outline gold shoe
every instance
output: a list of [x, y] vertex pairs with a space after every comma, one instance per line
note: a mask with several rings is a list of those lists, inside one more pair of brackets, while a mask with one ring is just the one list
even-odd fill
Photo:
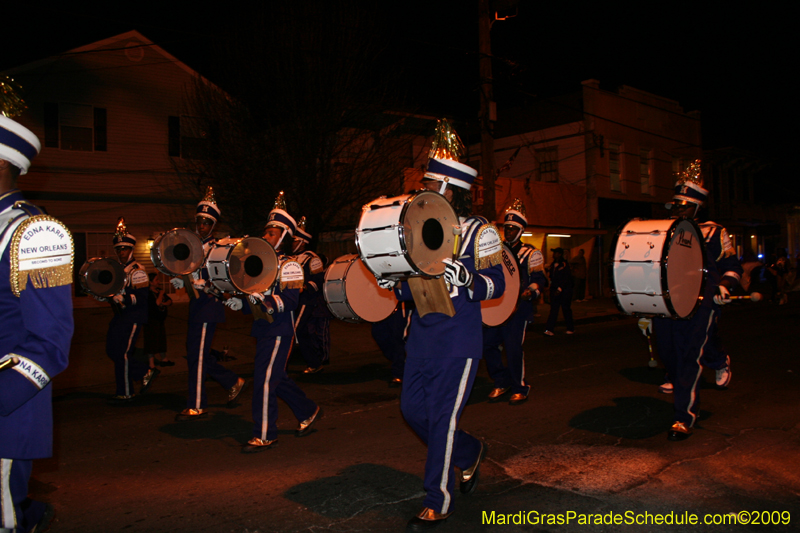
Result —
[[177, 415], [176, 416], [176, 421], [181, 421], [198, 419], [207, 417], [209, 412], [205, 409], [200, 409], [186, 408]]
[[688, 439], [692, 433], [692, 429], [688, 427], [682, 422], [674, 422], [670, 429], [667, 436], [668, 440], [673, 441], [680, 441]]
[[227, 407], [232, 407], [234, 402], [236, 399], [244, 389], [246, 385], [246, 381], [242, 378], [238, 378], [237, 383], [227, 392], [229, 392], [227, 404]]
[[452, 513], [439, 513], [429, 508], [423, 508], [423, 510], [410, 520], [407, 525], [407, 531], [423, 531], [435, 528], [442, 524]]
[[251, 453], [256, 453], [270, 448], [277, 443], [277, 438], [272, 440], [265, 440], [258, 438], [254, 437], [245, 444], [242, 449], [242, 453], [248, 454]]
[[464, 494], [471, 494], [477, 485], [478, 474], [480, 465], [486, 455], [487, 447], [485, 443], [481, 442], [481, 446], [478, 457], [473, 465], [461, 472], [461, 478], [460, 491]]
[[496, 400], [511, 390], [511, 387], [505, 387], [501, 388], [495, 388], [490, 392], [488, 396], [489, 400]]
[[528, 398], [528, 394], [516, 393], [511, 396], [509, 403], [511, 405], [518, 405], [524, 403]]
[[321, 409], [318, 405], [317, 408], [313, 415], [300, 423], [295, 433], [295, 437], [302, 437], [310, 433], [312, 427], [315, 422], [320, 418], [322, 413]]

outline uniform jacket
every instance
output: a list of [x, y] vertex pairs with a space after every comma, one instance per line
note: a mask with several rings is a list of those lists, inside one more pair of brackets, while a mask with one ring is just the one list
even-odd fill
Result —
[[[505, 281], [501, 263], [502, 259], [501, 251], [497, 253], [496, 260], [480, 269], [476, 269], [476, 250], [488, 241], [496, 239], [498, 247], [502, 242], [498, 232], [485, 218], [473, 216], [461, 222], [463, 241], [458, 258], [474, 276], [474, 290], [470, 291], [467, 287], [451, 287], [450, 296], [456, 312], [452, 318], [440, 313], [432, 313], [420, 318], [417, 308], [414, 310], [406, 349], [410, 357], [482, 358], [482, 322], [480, 301], [499, 297], [505, 289]], [[408, 283], [403, 281], [396, 289], [398, 300], [413, 300]], [[479, 261], [487, 262], [490, 258], [478, 256]], [[488, 225], [490, 232], [480, 232]]]
[[[143, 266], [136, 261], [132, 254], [124, 268], [126, 277], [122, 304], [123, 308], [112, 317], [111, 326], [117, 326], [125, 324], [137, 324], [142, 325], [147, 323], [148, 317], [148, 307], [149, 281]], [[142, 279], [142, 283], [136, 283], [143, 286], [138, 287], [134, 286], [134, 277]]]
[[[272, 290], [265, 294], [264, 303], [268, 303], [274, 310], [272, 323], [263, 319], [254, 320], [251, 330], [251, 336], [259, 338], [263, 337], [294, 336], [294, 328], [293, 311], [297, 310], [300, 294], [300, 288], [281, 288], [281, 279], [279, 278]], [[289, 258], [282, 255], [279, 258], [281, 273]], [[252, 314], [248, 303], [245, 299], [243, 309], [244, 314]], [[259, 304], [262, 311], [266, 312], [267, 308], [263, 304]]]
[[713, 301], [714, 294], [722, 279], [728, 280], [731, 284], [731, 290], [739, 284], [743, 272], [727, 232], [723, 226], [710, 221], [699, 225], [705, 241], [707, 264], [707, 276], [703, 300], [701, 306], [705, 307], [720, 308]]
[[323, 317], [329, 317], [330, 315], [324, 300], [323, 293], [323, 288], [325, 272], [322, 261], [317, 254], [309, 250], [305, 250], [293, 258], [300, 263], [303, 268], [305, 283], [299, 299], [299, 308], [305, 306], [304, 313], [308, 313], [312, 316]]
[[[540, 293], [548, 286], [548, 281], [544, 271], [544, 259], [542, 253], [532, 245], [522, 243], [521, 241], [517, 241], [514, 245], [510, 247], [516, 258], [519, 266], [520, 278], [520, 295], [527, 289], [533, 285], [536, 284]], [[518, 306], [517, 313], [522, 313], [527, 317], [526, 320], [533, 320], [533, 301], [529, 300], [520, 300]], [[538, 296], [534, 294], [534, 299]]]
[[[24, 210], [13, 209], [14, 202], [24, 200], [20, 191], [13, 190], [0, 197], [0, 360], [10, 354], [18, 355], [26, 372], [18, 371], [17, 367], [0, 372], [0, 457], [15, 459], [34, 459], [52, 456], [52, 408], [50, 380], [67, 367], [70, 344], [73, 332], [71, 285], [41, 288], [36, 289], [30, 281], [18, 297], [13, 294], [10, 283], [10, 253], [8, 240], [18, 224], [28, 217]], [[40, 214], [39, 210], [28, 204], [27, 209], [34, 214]]]
[[[192, 323], [220, 323], [225, 321], [225, 307], [223, 302], [211, 294], [198, 290], [198, 298], [190, 300], [188, 321]], [[203, 240], [204, 252], [206, 256], [215, 245], [217, 241], [212, 235]], [[206, 268], [202, 268], [191, 276], [195, 279], [202, 279], [206, 281], [206, 285], [210, 284], [208, 272]], [[187, 292], [193, 289], [186, 287]]]

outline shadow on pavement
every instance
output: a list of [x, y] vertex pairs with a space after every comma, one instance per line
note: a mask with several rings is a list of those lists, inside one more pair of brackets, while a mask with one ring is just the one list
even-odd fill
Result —
[[[381, 465], [371, 464], [361, 464], [347, 468], [335, 476], [318, 479], [289, 488], [282, 496], [304, 506], [310, 511], [326, 517], [335, 519], [350, 518], [365, 512], [377, 512], [382, 518], [401, 517], [406, 518], [418, 510], [419, 500], [425, 495], [422, 491], [422, 481], [419, 477]], [[407, 500], [412, 500], [406, 505], [394, 505]]]
[[173, 437], [190, 440], [204, 439], [209, 440], [227, 438], [231, 437], [244, 444], [251, 436], [253, 425], [252, 421], [228, 412], [215, 411], [210, 413], [209, 417], [202, 419], [168, 423], [158, 428], [159, 431]]
[[569, 426], [575, 428], [617, 437], [636, 440], [649, 438], [666, 431], [672, 421], [673, 415], [673, 405], [670, 398], [666, 401], [648, 397], [613, 398], [617, 406], [604, 406], [591, 409], [577, 415], [570, 420]]

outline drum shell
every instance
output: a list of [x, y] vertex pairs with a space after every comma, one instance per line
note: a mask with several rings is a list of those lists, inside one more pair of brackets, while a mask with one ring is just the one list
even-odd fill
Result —
[[521, 280], [520, 267], [515, 255], [511, 249], [504, 244], [502, 253], [503, 257], [502, 265], [505, 279], [505, 289], [503, 293], [499, 298], [481, 301], [481, 307], [482, 321], [485, 326], [494, 327], [502, 325], [512, 316], [518, 307], [520, 292]]
[[[416, 193], [389, 198], [381, 197], [364, 206], [356, 233], [356, 243], [362, 260], [372, 273], [381, 278], [402, 278], [414, 275], [437, 276], [444, 274], [443, 258], [452, 257], [455, 240], [453, 228], [459, 224], [457, 215], [446, 199], [440, 194], [430, 191], [421, 191]], [[426, 245], [439, 239], [427, 239], [426, 224], [432, 225], [437, 232], [441, 231], [441, 243], [435, 249]]]
[[[274, 248], [264, 239], [257, 237], [246, 237], [235, 241], [223, 244], [217, 243], [208, 254], [206, 262], [206, 268], [211, 282], [215, 287], [223, 292], [235, 294], [263, 293], [273, 288], [278, 277], [279, 261]], [[247, 262], [253, 256], [259, 257], [261, 267], [256, 275], [247, 274], [248, 267]]]
[[[175, 228], [158, 236], [150, 249], [150, 258], [157, 270], [169, 276], [179, 276], [191, 274], [204, 266], [205, 256], [202, 239], [193, 231], [182, 228]], [[186, 245], [190, 254], [186, 259], [178, 259], [174, 254], [175, 247], [180, 244]]]
[[620, 311], [626, 314], [640, 314], [682, 319], [691, 318], [701, 303], [706, 275], [706, 263], [705, 244], [701, 230], [693, 220], [683, 217], [674, 219], [654, 220], [633, 219], [621, 227], [612, 241], [610, 271], [611, 288]]
[[385, 319], [391, 314], [396, 306], [397, 301], [393, 291], [388, 291], [379, 287], [374, 276], [366, 267], [357, 254], [349, 254], [338, 258], [329, 266], [325, 273], [325, 280], [323, 286], [323, 295], [328, 308], [335, 317], [346, 322], [354, 323], [366, 321], [375, 322]]
[[[78, 276], [79, 282], [83, 290], [88, 293], [101, 298], [111, 298], [121, 292], [125, 286], [126, 280], [126, 276], [123, 265], [114, 258], [91, 258], [84, 263], [81, 268]], [[110, 276], [109, 282], [104, 282], [103, 278]], [[104, 272], [109, 273], [104, 276]]]

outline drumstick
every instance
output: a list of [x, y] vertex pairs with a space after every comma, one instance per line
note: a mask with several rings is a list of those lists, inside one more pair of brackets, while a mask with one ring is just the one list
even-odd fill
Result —
[[17, 357], [10, 357], [10, 358], [0, 363], [0, 371], [6, 370], [13, 367], [19, 363], [19, 358]]
[[453, 233], [455, 237], [454, 241], [453, 259], [458, 259], [459, 254], [460, 242], [460, 238], [462, 234], [462, 225], [457, 225], [453, 227]]
[[744, 296], [729, 296], [729, 300], [750, 300], [753, 302], [757, 302], [762, 299], [762, 295], [758, 292], [754, 292]]
[[650, 355], [650, 359], [648, 363], [648, 367], [654, 368], [657, 366], [657, 362], [654, 360], [653, 355], [653, 348], [651, 338], [651, 337], [648, 333], [647, 337]]

